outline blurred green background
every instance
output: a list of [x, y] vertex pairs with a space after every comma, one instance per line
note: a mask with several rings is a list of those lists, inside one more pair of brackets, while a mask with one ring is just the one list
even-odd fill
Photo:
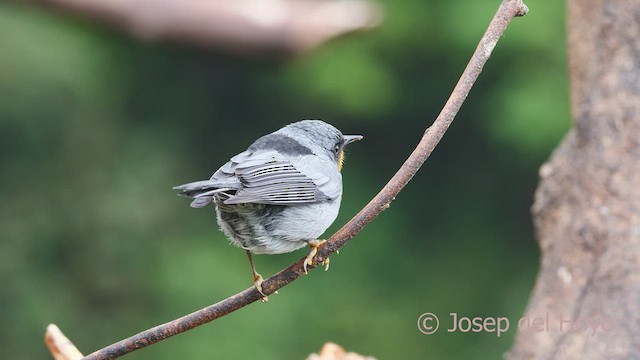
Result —
[[[213, 208], [194, 210], [171, 190], [173, 185], [205, 178], [258, 137], [291, 122], [306, 118], [322, 118], [348, 133], [363, 133], [365, 140], [351, 146], [344, 171], [345, 193], [341, 214], [329, 233], [345, 222], [378, 191], [406, 158], [447, 98], [500, 1], [483, 0], [415, 1], [385, 0], [386, 19], [379, 30], [338, 39], [298, 59], [284, 63], [247, 61], [180, 47], [143, 44], [111, 32], [46, 10], [13, 3], [0, 3], [0, 276], [0, 350], [6, 359], [49, 359], [41, 338], [47, 324], [54, 322], [86, 353], [234, 294], [252, 284], [245, 252], [230, 246], [216, 227]], [[132, 359], [303, 359], [327, 341], [335, 341], [350, 350], [382, 359], [498, 359], [512, 345], [514, 327], [506, 335], [440, 332], [427, 337], [415, 327], [419, 315], [430, 311], [441, 317], [441, 326], [450, 327], [449, 312], [470, 316], [507, 316], [514, 322], [521, 316], [535, 279], [539, 256], [529, 212], [537, 180], [537, 170], [570, 126], [564, 43], [564, 3], [557, 2], [529, 2], [530, 14], [512, 22], [448, 133], [425, 166], [391, 206], [333, 258], [330, 272], [315, 271], [272, 296], [268, 304], [254, 304], [217, 321], [126, 357]], [[285, 255], [255, 257], [259, 271], [267, 277], [306, 254], [307, 250]]]

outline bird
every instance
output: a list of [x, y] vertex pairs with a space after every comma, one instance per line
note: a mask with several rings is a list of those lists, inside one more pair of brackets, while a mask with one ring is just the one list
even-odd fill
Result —
[[[311, 265], [319, 247], [326, 241], [318, 239], [335, 220], [339, 211], [343, 190], [341, 172], [345, 157], [344, 149], [346, 145], [362, 139], [363, 135], [345, 135], [335, 127], [321, 120], [302, 120], [285, 126], [276, 131], [258, 138], [244, 151], [232, 157], [207, 180], [192, 182], [173, 187], [180, 196], [192, 198], [190, 206], [194, 208], [215, 207], [217, 223], [232, 244], [245, 250], [251, 267], [254, 285], [265, 301], [269, 300], [262, 290], [263, 277], [257, 272], [251, 254], [279, 254], [291, 252], [309, 245], [310, 251], [303, 264], [303, 270], [307, 274], [307, 266]], [[324, 259], [324, 266], [328, 269], [329, 259]]]

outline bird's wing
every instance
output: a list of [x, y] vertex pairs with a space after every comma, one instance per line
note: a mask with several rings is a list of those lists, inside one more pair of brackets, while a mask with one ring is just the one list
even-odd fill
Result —
[[241, 153], [220, 169], [214, 176], [227, 176], [232, 174], [238, 178], [243, 186], [235, 194], [223, 202], [226, 204], [253, 203], [284, 205], [309, 204], [334, 199], [340, 196], [342, 190], [340, 173], [335, 169], [331, 168], [331, 165], [315, 156], [306, 156], [292, 160], [284, 159], [282, 155], [276, 152], [269, 152], [258, 154]]

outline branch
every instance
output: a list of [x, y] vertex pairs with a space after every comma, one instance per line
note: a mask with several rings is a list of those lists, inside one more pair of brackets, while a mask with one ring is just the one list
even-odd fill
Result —
[[344, 348], [334, 343], [327, 342], [323, 346], [319, 354], [310, 354], [306, 360], [376, 360], [375, 358], [367, 356], [363, 356], [359, 354], [351, 352], [347, 352]]
[[[513, 17], [526, 15], [528, 9], [521, 0], [504, 0], [491, 22], [446, 104], [432, 125], [427, 129], [418, 145], [398, 171], [377, 195], [356, 215], [330, 238], [319, 250], [310, 268], [314, 268], [343, 246], [379, 214], [388, 207], [402, 189], [411, 179], [430, 155], [443, 136], [459, 110], [507, 26]], [[172, 321], [147, 330], [97, 351], [85, 357], [83, 360], [113, 359], [163, 340], [219, 318], [261, 299], [263, 297], [253, 286], [222, 301]], [[302, 266], [304, 259], [301, 259], [294, 264], [265, 280], [262, 286], [264, 294], [269, 295], [292, 282], [305, 273]]]
[[356, 31], [368, 30], [377, 26], [381, 18], [381, 9], [367, 0], [342, 0], [334, 1], [312, 0], [221, 0], [213, 1], [191, 0], [91, 0], [29, 0], [33, 4], [47, 6], [127, 33], [142, 40], [157, 42], [171, 42], [191, 45], [207, 49], [212, 49], [243, 56], [270, 55], [295, 55], [315, 47], [337, 36]]
[[45, 335], [45, 343], [55, 360], [78, 360], [84, 357], [83, 356], [70, 340], [64, 335], [56, 325], [51, 324], [47, 326], [47, 328]]

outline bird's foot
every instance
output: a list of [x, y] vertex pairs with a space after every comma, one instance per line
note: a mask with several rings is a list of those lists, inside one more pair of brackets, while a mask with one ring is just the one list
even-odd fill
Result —
[[254, 264], [252, 258], [251, 252], [247, 249], [245, 249], [252, 270], [254, 285], [257, 290], [262, 296], [261, 301], [265, 303], [268, 302], [268, 298], [264, 293], [262, 288], [262, 284], [264, 281], [263, 277], [257, 272]]
[[[325, 240], [309, 240], [308, 243], [310, 247], [310, 251], [303, 264], [303, 268], [306, 275], [308, 273], [307, 268], [308, 265], [312, 265], [314, 257], [317, 253], [319, 247], [327, 241]], [[323, 264], [326, 272], [329, 268], [330, 258], [323, 259]]]
[[268, 302], [268, 296], [266, 296], [263, 292], [262, 288], [262, 284], [264, 281], [263, 277], [258, 273], [257, 272], [253, 274], [254, 285], [257, 290], [262, 296], [261, 301], [265, 303]]

